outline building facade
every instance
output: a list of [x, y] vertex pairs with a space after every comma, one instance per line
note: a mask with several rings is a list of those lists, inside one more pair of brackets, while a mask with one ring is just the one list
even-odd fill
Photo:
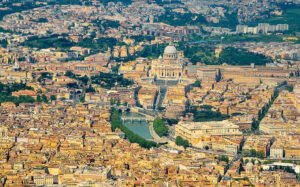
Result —
[[296, 106], [299, 112], [300, 112], [300, 81], [299, 79], [294, 87], [294, 92], [295, 98]]
[[285, 157], [288, 158], [298, 158], [296, 159], [300, 158], [300, 146], [294, 146], [296, 147], [291, 147], [285, 148]]
[[279, 146], [272, 146], [270, 149], [270, 158], [283, 158], [284, 154], [284, 152], [283, 147]]
[[163, 57], [160, 56], [158, 59], [152, 61], [152, 65], [151, 69], [148, 76], [153, 77], [159, 79], [179, 79], [183, 74], [183, 64], [181, 58], [181, 57], [178, 53], [175, 47], [171, 44], [172, 45], [167, 46], [164, 51]]
[[215, 136], [227, 136], [242, 135], [242, 133], [239, 129], [239, 126], [236, 125], [231, 122], [225, 120], [223, 121], [200, 122], [190, 122], [182, 121], [178, 123], [175, 128], [175, 137], [180, 136], [185, 139], [191, 142], [194, 142], [194, 139], [198, 139], [204, 136], [212, 135]]

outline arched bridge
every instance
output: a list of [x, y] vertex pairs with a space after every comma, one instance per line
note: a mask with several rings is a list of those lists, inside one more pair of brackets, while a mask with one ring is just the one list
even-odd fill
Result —
[[143, 121], [147, 122], [145, 123], [151, 122], [155, 119], [154, 118], [153, 116], [145, 115], [143, 116], [121, 116], [122, 122], [125, 123], [126, 121], [130, 121], [132, 123], [135, 121], [137, 121], [141, 123]]

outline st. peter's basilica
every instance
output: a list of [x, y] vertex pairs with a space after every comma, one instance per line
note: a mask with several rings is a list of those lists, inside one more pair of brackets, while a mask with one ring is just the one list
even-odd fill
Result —
[[165, 48], [164, 53], [162, 58], [161, 56], [157, 59], [152, 61], [152, 66], [150, 72], [149, 71], [149, 76], [154, 78], [157, 79], [179, 79], [183, 74], [183, 63], [181, 57], [178, 53], [174, 45], [171, 44]]

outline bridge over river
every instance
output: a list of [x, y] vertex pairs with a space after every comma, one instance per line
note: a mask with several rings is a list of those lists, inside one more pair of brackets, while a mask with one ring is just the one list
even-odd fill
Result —
[[[129, 116], [125, 116], [127, 115], [121, 116], [121, 119], [124, 125], [127, 121], [130, 121], [130, 123], [134, 123], [136, 121], [141, 123], [142, 122], [150, 123], [150, 122], [154, 121], [155, 118], [152, 116], [144, 114], [140, 114], [141, 115]], [[140, 113], [136, 113], [138, 114]]]
[[[158, 143], [166, 143], [167, 141], [168, 140], [164, 137], [162, 138], [157, 135], [153, 128], [152, 122], [154, 121], [155, 117], [144, 113], [137, 112], [135, 113], [130, 113], [126, 115], [121, 116], [122, 123], [125, 125], [135, 133], [148, 140], [157, 142]], [[153, 138], [148, 138], [151, 137]]]

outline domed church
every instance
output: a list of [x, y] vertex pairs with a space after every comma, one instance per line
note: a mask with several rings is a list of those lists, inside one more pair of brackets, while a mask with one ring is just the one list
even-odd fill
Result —
[[183, 63], [181, 57], [179, 56], [177, 51], [174, 45], [171, 44], [165, 48], [164, 53], [162, 58], [161, 56], [157, 59], [152, 61], [152, 64], [151, 69], [148, 76], [153, 77], [159, 79], [179, 79], [183, 74]]

